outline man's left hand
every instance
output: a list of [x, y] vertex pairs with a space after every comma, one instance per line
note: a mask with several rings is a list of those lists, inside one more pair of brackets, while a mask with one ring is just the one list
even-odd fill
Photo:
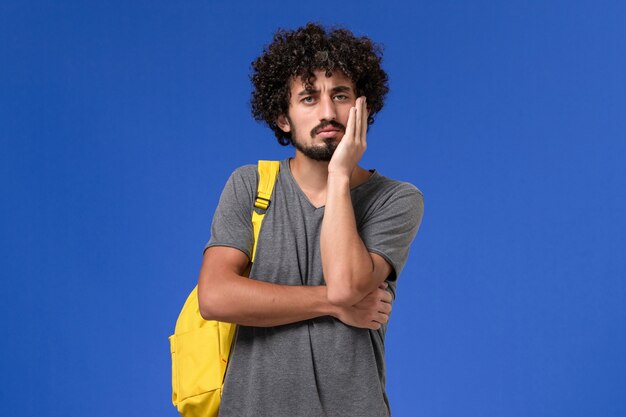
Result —
[[345, 133], [335, 151], [329, 163], [328, 170], [329, 174], [334, 174], [343, 175], [350, 177], [366, 149], [366, 140], [367, 124], [369, 113], [366, 106], [366, 98], [362, 96], [357, 98], [355, 105], [350, 111]]

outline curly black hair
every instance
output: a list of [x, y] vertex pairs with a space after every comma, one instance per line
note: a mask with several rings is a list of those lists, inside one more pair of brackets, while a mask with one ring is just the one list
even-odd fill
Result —
[[273, 131], [281, 146], [291, 144], [290, 134], [282, 131], [275, 122], [279, 116], [288, 114], [290, 95], [290, 80], [294, 77], [302, 77], [309, 85], [314, 83], [314, 70], [325, 70], [327, 77], [332, 76], [333, 71], [339, 70], [354, 82], [357, 94], [365, 96], [370, 110], [368, 124], [373, 124], [375, 115], [383, 108], [385, 97], [389, 90], [387, 73], [381, 68], [382, 48], [366, 37], [357, 37], [347, 29], [335, 28], [327, 30], [319, 24], [310, 23], [293, 31], [278, 30], [274, 36], [273, 40], [264, 50], [263, 54], [252, 63], [251, 80], [254, 88], [251, 100], [252, 114], [256, 120], [266, 123]]

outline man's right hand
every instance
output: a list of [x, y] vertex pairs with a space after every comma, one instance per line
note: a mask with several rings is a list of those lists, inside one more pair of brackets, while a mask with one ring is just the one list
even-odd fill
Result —
[[344, 323], [351, 326], [365, 329], [378, 330], [384, 324], [388, 322], [392, 307], [391, 303], [392, 299], [391, 295], [386, 289], [388, 284], [384, 281], [381, 285], [356, 304], [350, 307], [340, 307], [335, 317]]

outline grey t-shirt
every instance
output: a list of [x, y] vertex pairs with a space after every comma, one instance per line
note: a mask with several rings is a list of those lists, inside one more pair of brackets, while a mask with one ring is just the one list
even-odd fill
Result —
[[[245, 417], [249, 416], [290, 417], [379, 417], [391, 415], [385, 387], [384, 339], [386, 326], [377, 331], [351, 327], [332, 317], [326, 316], [291, 324], [267, 328], [239, 326], [228, 367], [219, 415], [223, 417]], [[296, 183], [291, 173], [288, 160], [283, 160], [271, 201], [262, 225], [255, 260], [249, 278], [277, 284], [292, 285], [324, 285], [320, 251], [320, 233], [325, 207], [315, 208]], [[389, 289], [395, 298], [396, 281], [406, 261], [410, 244], [417, 232], [423, 213], [423, 194], [411, 184], [388, 179], [374, 171], [366, 182], [351, 190], [351, 194], [358, 231], [368, 250], [384, 257], [394, 269], [388, 279]], [[226, 246], [238, 249], [250, 256], [253, 242], [251, 214], [255, 199], [258, 177], [256, 165], [247, 165], [236, 170], [229, 179], [224, 189], [212, 223], [210, 239], [206, 246]]]

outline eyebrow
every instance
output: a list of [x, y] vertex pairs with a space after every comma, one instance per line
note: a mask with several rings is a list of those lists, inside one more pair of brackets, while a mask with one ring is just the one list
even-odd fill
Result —
[[[342, 85], [334, 87], [330, 90], [332, 92], [330, 93], [347, 92], [351, 92], [352, 88], [348, 86], [345, 86]], [[316, 94], [320, 92], [320, 90], [314, 89], [308, 89], [308, 88], [298, 93], [298, 96], [303, 96], [312, 94]]]

